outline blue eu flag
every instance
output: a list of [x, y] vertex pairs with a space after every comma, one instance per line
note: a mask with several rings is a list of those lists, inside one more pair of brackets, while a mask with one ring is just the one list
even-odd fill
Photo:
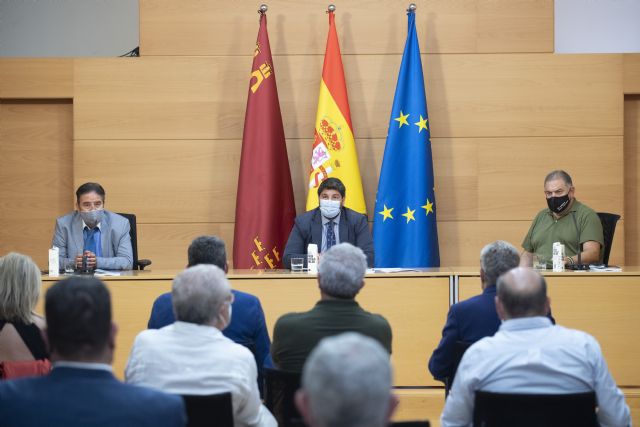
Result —
[[408, 34], [401, 65], [392, 109], [376, 200], [373, 234], [374, 238], [376, 267], [438, 267], [440, 263], [436, 221], [436, 207], [430, 133], [421, 60], [415, 24], [415, 13], [411, 10], [408, 14]]

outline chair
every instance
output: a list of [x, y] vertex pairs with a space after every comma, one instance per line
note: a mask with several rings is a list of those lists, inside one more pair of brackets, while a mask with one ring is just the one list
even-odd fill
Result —
[[423, 421], [404, 421], [392, 422], [389, 427], [430, 427], [430, 422], [427, 420]]
[[594, 392], [571, 394], [513, 394], [476, 391], [473, 419], [475, 427], [580, 427], [594, 427], [599, 426], [596, 415], [596, 397]]
[[138, 259], [137, 242], [137, 228], [136, 215], [127, 213], [117, 213], [124, 217], [129, 221], [130, 225], [130, 235], [132, 247], [133, 257], [133, 265], [132, 270], [142, 270], [149, 265], [152, 264], [152, 261], [148, 259]]
[[603, 263], [608, 266], [609, 257], [611, 250], [614, 235], [617, 221], [621, 218], [620, 215], [609, 213], [601, 212], [596, 213], [599, 217], [602, 224], [604, 240], [604, 248]]
[[294, 396], [296, 392], [300, 387], [301, 374], [296, 372], [288, 372], [269, 368], [265, 368], [263, 373], [264, 377], [264, 403], [277, 420], [280, 427], [291, 427], [304, 425], [302, 418], [297, 409], [294, 402]]
[[460, 341], [457, 341], [454, 346], [453, 366], [452, 373], [451, 377], [446, 377], [442, 380], [445, 386], [445, 397], [447, 397], [453, 384], [458, 366], [463, 356], [466, 351], [472, 344], [472, 343]]
[[46, 359], [42, 360], [16, 361], [6, 361], [0, 362], [0, 379], [5, 380], [34, 376], [44, 376], [49, 374], [51, 370], [51, 365], [49, 360]]
[[211, 395], [181, 395], [185, 404], [187, 416], [187, 427], [234, 427], [233, 416], [232, 397], [230, 392]]

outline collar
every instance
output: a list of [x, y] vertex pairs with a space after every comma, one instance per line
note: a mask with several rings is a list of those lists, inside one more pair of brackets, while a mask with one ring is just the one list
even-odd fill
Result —
[[321, 212], [320, 214], [323, 226], [329, 223], [329, 221], [333, 221], [335, 225], [339, 225], [341, 216], [342, 214], [342, 209], [341, 207], [340, 213], [334, 218], [333, 219], [329, 219], [323, 216]]
[[514, 331], [545, 328], [553, 326], [550, 319], [545, 316], [537, 316], [533, 317], [527, 317], [512, 319], [507, 320], [503, 321], [499, 329], [501, 331]]
[[497, 292], [497, 289], [495, 284], [493, 285], [486, 286], [482, 293], [483, 294], [494, 294], [494, 296]]
[[67, 361], [58, 361], [53, 363], [53, 368], [73, 368], [94, 370], [101, 371], [106, 371], [112, 373], [113, 371], [112, 366], [108, 364], [98, 363], [81, 362]]
[[181, 332], [188, 333], [204, 334], [217, 336], [223, 333], [217, 328], [213, 326], [209, 325], [204, 325], [181, 321], [175, 321], [172, 325], [174, 330]]
[[327, 307], [334, 306], [332, 307], [343, 306], [359, 306], [359, 305], [355, 299], [327, 299], [323, 300], [319, 300], [316, 304], [316, 306], [323, 306]]
[[[81, 228], [84, 230], [86, 228], [90, 230], [92, 229], [82, 220], [83, 227]], [[97, 229], [101, 230], [101, 222], [100, 222], [93, 228], [99, 228]]]

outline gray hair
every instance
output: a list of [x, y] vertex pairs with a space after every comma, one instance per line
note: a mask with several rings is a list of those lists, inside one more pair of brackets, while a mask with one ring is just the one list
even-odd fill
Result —
[[39, 298], [41, 287], [41, 275], [38, 267], [30, 257], [22, 254], [12, 252], [1, 258], [0, 259], [0, 319], [11, 321], [17, 320], [28, 324], [33, 323], [33, 311]]
[[547, 296], [547, 290], [546, 283], [542, 275], [536, 271], [532, 269], [524, 267], [520, 267], [511, 270], [499, 278], [497, 284], [497, 295], [503, 307], [508, 318], [517, 318], [537, 316], [544, 316], [548, 314], [546, 310]]
[[354, 298], [364, 285], [364, 277], [367, 266], [367, 260], [365, 255], [361, 249], [348, 243], [342, 243], [332, 247], [321, 256], [318, 268], [318, 278], [320, 289], [327, 294], [333, 297], [349, 299]]
[[318, 427], [381, 427], [386, 425], [391, 402], [392, 374], [388, 352], [375, 340], [354, 332], [349, 332], [321, 340], [317, 347], [312, 351], [304, 366], [301, 381], [302, 388], [307, 395], [311, 417], [316, 422]]
[[573, 186], [572, 179], [570, 176], [566, 171], [562, 170], [554, 170], [547, 174], [544, 181], [544, 184], [552, 180], [558, 179], [562, 179], [565, 184], [569, 186]]
[[223, 304], [231, 299], [231, 288], [223, 270], [214, 265], [202, 264], [187, 269], [177, 275], [173, 281], [172, 290], [172, 300], [174, 312], [177, 320], [197, 324], [208, 324], [220, 314]]
[[520, 262], [520, 257], [517, 249], [508, 242], [499, 240], [486, 245], [481, 251], [480, 258], [481, 269], [483, 270], [486, 285], [495, 285], [500, 275], [518, 266]]

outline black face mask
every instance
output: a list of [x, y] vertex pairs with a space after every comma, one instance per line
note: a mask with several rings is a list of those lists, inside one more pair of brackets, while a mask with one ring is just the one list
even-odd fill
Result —
[[552, 212], [559, 214], [563, 212], [569, 206], [570, 202], [569, 195], [567, 194], [562, 196], [547, 198], [546, 200], [549, 208]]

